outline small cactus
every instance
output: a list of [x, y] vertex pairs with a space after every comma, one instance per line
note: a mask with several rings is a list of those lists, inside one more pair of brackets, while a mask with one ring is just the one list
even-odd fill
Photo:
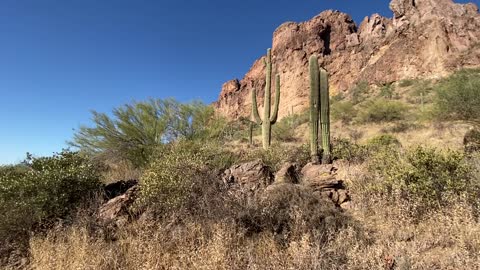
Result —
[[321, 129], [321, 143], [323, 151], [322, 156], [322, 163], [326, 164], [331, 163], [332, 159], [331, 154], [330, 131], [330, 113], [329, 96], [328, 75], [327, 71], [322, 68], [319, 68], [317, 56], [311, 56], [309, 60], [310, 78], [310, 137], [311, 157], [313, 163], [320, 163], [320, 158], [318, 144], [318, 133]]
[[272, 70], [271, 53], [271, 49], [267, 49], [267, 56], [265, 60], [266, 70], [266, 82], [264, 100], [264, 119], [262, 120], [259, 115], [256, 97], [255, 87], [252, 91], [252, 112], [254, 119], [257, 124], [262, 126], [262, 141], [263, 147], [266, 151], [270, 147], [271, 143], [271, 126], [276, 123], [278, 114], [280, 95], [280, 76], [277, 74], [275, 77], [275, 86], [276, 90], [274, 106], [273, 110], [273, 114], [271, 116], [271, 82]]

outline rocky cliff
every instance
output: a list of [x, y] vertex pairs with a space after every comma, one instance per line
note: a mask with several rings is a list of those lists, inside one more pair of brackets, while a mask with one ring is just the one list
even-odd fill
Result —
[[[308, 105], [308, 59], [311, 54], [318, 54], [321, 65], [330, 73], [330, 87], [332, 93], [347, 91], [359, 81], [366, 81], [372, 84], [381, 84], [411, 78], [443, 76], [459, 68], [480, 66], [480, 16], [476, 4], [458, 4], [450, 0], [392, 0], [390, 7], [394, 14], [394, 18], [386, 18], [376, 14], [365, 18], [358, 27], [349, 15], [337, 11], [327, 10], [308, 21], [301, 23], [287, 22], [278, 27], [273, 34], [272, 55], [274, 67], [281, 78], [282, 84], [279, 115], [280, 119], [292, 112], [302, 112]], [[256, 88], [259, 104], [263, 104], [263, 89], [265, 85], [263, 57], [256, 61], [242, 80], [235, 79], [224, 84], [218, 100], [214, 105], [219, 113], [231, 119], [251, 116], [251, 89]]]

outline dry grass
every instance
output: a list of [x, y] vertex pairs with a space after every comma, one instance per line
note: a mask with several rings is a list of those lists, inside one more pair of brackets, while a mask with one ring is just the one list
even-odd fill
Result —
[[358, 229], [351, 226], [340, 231], [335, 235], [329, 235], [330, 241], [319, 243], [306, 234], [299, 240], [291, 243], [286, 247], [279, 245], [271, 233], [263, 233], [254, 237], [247, 237], [232, 224], [222, 222], [206, 224], [190, 223], [172, 228], [155, 223], [132, 224], [121, 230], [119, 240], [112, 242], [90, 236], [85, 228], [77, 227], [52, 231], [48, 235], [34, 237], [31, 241], [31, 269], [383, 269], [389, 260], [394, 260], [396, 267], [390, 269], [477, 269], [480, 265], [480, 225], [462, 205], [433, 215], [428, 219], [418, 224], [414, 224], [391, 217], [395, 209], [379, 207], [378, 211], [366, 213], [360, 209], [355, 209], [355, 216], [364, 222], [364, 230], [369, 233], [369, 240], [359, 236]]
[[353, 222], [348, 222], [338, 230], [326, 230], [320, 238], [306, 231], [299, 234], [285, 245], [278, 241], [278, 235], [268, 231], [253, 234], [249, 234], [232, 219], [196, 219], [192, 218], [159, 220], [154, 221], [142, 219], [118, 230], [114, 242], [100, 233], [93, 233], [89, 227], [81, 224], [52, 230], [46, 234], [34, 236], [30, 241], [31, 253], [31, 269], [480, 269], [480, 224], [468, 205], [459, 202], [448, 208], [431, 214], [420, 221], [415, 221], [406, 216], [401, 204], [393, 204], [367, 193], [363, 165], [351, 165], [344, 163], [339, 165], [342, 176], [346, 178], [355, 202], [347, 212]]

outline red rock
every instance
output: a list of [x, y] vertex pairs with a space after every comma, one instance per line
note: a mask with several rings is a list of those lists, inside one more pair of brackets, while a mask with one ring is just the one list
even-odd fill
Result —
[[[389, 83], [409, 78], [425, 78], [440, 77], [462, 67], [480, 67], [480, 18], [477, 6], [473, 4], [457, 4], [450, 0], [394, 0], [389, 4], [395, 16], [391, 19], [375, 14], [367, 18], [357, 27], [349, 15], [336, 11], [327, 10], [308, 21], [303, 23], [287, 22], [278, 27], [274, 32], [272, 49], [273, 63], [281, 77], [281, 94], [279, 118], [285, 117], [292, 111], [297, 114], [308, 107], [308, 57], [313, 54], [319, 55], [321, 65], [329, 71], [331, 94], [347, 91], [360, 81], [366, 81], [371, 84]], [[263, 104], [263, 98], [265, 82], [263, 57], [256, 61], [242, 80], [233, 80], [224, 84], [218, 101], [214, 104], [218, 113], [232, 119], [251, 116], [251, 92], [254, 87], [257, 91], [258, 104]]]

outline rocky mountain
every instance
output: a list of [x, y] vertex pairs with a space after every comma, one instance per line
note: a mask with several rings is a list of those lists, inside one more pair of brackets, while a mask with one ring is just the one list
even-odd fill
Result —
[[[287, 22], [278, 27], [273, 34], [272, 57], [275, 70], [281, 77], [281, 95], [279, 117], [284, 117], [290, 113], [302, 112], [308, 105], [308, 59], [311, 54], [318, 54], [321, 65], [330, 73], [330, 88], [332, 93], [347, 91], [359, 81], [366, 81], [371, 84], [383, 84], [409, 78], [424, 78], [441, 77], [459, 68], [480, 66], [480, 17], [477, 6], [472, 3], [459, 5], [451, 0], [391, 0], [390, 7], [394, 14], [393, 18], [386, 18], [376, 14], [365, 18], [358, 27], [349, 15], [338, 11], [327, 10], [308, 21], [300, 23]], [[265, 82], [263, 56], [255, 62], [243, 79], [236, 79], [226, 82], [223, 86], [218, 101], [214, 103], [217, 112], [231, 119], [251, 116], [251, 92], [254, 87], [257, 91], [259, 106], [262, 106]]]

